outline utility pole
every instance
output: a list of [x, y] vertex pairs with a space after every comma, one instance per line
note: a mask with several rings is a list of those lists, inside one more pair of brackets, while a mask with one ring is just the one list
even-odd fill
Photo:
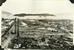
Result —
[[18, 47], [19, 45], [19, 40], [20, 42], [19, 37], [19, 18], [15, 18], [15, 30], [16, 36], [17, 40], [16, 38], [17, 42]]
[[19, 37], [19, 17], [17, 20], [17, 37]]
[[17, 33], [16, 30], [16, 17], [15, 20], [15, 35]]
[[16, 33], [18, 38], [19, 36], [19, 18], [15, 18], [15, 35]]

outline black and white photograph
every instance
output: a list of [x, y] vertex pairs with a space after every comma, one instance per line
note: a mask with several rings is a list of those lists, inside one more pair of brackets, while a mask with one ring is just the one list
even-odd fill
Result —
[[5, 50], [9, 50], [7, 49], [12, 50], [68, 50], [72, 47], [70, 46], [73, 46], [73, 28], [74, 20], [73, 22], [74, 12], [74, 5], [68, 0], [18, 0], [20, 1], [16, 0], [8, 0], [2, 5], [1, 22], [1, 47], [5, 49]]

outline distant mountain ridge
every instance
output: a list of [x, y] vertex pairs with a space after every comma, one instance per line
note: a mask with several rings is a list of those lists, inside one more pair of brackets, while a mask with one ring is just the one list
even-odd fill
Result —
[[20, 16], [18, 17], [24, 16], [22, 17], [27, 16], [54, 16], [56, 15], [46, 13], [38, 14], [32, 14], [20, 13], [21, 14], [16, 14], [13, 16]]
[[2, 11], [2, 18], [9, 19], [14, 19], [16, 17], [14, 16], [13, 15], [13, 14], [9, 12], [5, 11]]
[[12, 14], [10, 12], [2, 11], [2, 14]]

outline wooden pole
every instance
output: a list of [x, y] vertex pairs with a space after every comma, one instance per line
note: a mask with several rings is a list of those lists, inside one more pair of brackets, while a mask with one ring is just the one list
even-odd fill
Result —
[[19, 37], [19, 17], [17, 20], [17, 37]]
[[16, 33], [16, 17], [15, 19], [15, 35]]

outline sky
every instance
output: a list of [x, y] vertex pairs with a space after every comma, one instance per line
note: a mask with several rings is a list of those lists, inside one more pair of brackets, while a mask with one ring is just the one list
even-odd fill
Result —
[[69, 0], [8, 0], [3, 4], [2, 9], [3, 11], [7, 11], [13, 13], [11, 14], [22, 13], [46, 13], [55, 14], [68, 13], [72, 13], [74, 11], [73, 8], [74, 10], [74, 5], [72, 3], [71, 4]]

